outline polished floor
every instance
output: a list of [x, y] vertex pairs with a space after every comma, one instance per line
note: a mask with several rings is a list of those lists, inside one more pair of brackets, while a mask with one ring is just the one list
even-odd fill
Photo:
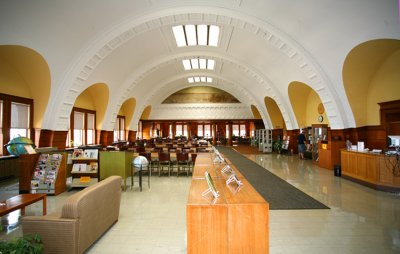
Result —
[[[245, 155], [283, 179], [331, 208], [322, 210], [270, 210], [270, 254], [287, 253], [400, 253], [400, 195], [376, 191], [338, 177], [334, 177], [332, 171], [320, 168], [312, 164], [311, 160], [300, 160], [295, 156], [281, 156], [273, 154]], [[187, 199], [190, 182], [190, 177], [180, 176], [163, 177], [153, 176], [151, 180], [151, 189], [144, 185], [141, 193], [136, 185], [122, 194], [121, 209], [119, 221], [109, 230], [89, 249], [87, 253], [172, 253], [186, 253], [186, 237], [185, 206]], [[21, 233], [21, 228], [18, 223], [19, 210], [2, 218], [3, 229], [0, 238], [10, 237]], [[61, 194], [55, 197], [48, 197], [48, 212], [59, 209], [66, 198], [74, 191]], [[17, 192], [17, 186], [0, 184], [0, 199]], [[41, 214], [41, 202], [27, 208], [27, 215]]]

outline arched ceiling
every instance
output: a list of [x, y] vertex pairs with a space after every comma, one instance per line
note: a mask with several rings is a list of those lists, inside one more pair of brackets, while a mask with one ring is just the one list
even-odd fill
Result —
[[[266, 127], [270, 126], [270, 120], [264, 102], [265, 95], [272, 98], [280, 109], [288, 130], [299, 128], [288, 95], [288, 85], [295, 80], [305, 83], [316, 91], [324, 104], [332, 129], [354, 127], [355, 122], [342, 83], [341, 67], [348, 52], [355, 46], [366, 40], [383, 37], [399, 38], [397, 18], [391, 11], [397, 7], [395, 1], [367, 1], [360, 0], [338, 4], [332, 1], [302, 2], [291, 0], [221, 0], [141, 1], [119, 0], [114, 2], [105, 0], [69, 1], [21, 1], [4, 0], [0, 5], [0, 44], [21, 44], [40, 52], [49, 64], [53, 88], [42, 128], [61, 130], [66, 128], [69, 114], [76, 97], [91, 84], [104, 83], [109, 87], [110, 95], [102, 129], [112, 130], [115, 117], [123, 103], [129, 98], [135, 98], [136, 103], [132, 127], [137, 122], [147, 106], [157, 106], [172, 93], [189, 86], [186, 80], [189, 75], [208, 75], [214, 78], [212, 86], [225, 90], [240, 100], [244, 106], [254, 105], [260, 113]], [[221, 27], [219, 47], [198, 46], [181, 48], [176, 46], [171, 27], [180, 24], [213, 24]], [[184, 71], [181, 60], [192, 57], [213, 58], [217, 63], [214, 71]]]

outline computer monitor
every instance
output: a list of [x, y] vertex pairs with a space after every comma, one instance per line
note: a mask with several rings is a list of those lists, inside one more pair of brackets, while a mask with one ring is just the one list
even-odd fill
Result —
[[400, 147], [400, 136], [394, 135], [389, 135], [388, 138], [388, 147]]

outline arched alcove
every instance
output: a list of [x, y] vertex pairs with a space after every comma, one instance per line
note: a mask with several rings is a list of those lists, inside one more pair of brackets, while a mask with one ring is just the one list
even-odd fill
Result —
[[391, 101], [400, 99], [400, 73], [399, 69], [400, 63], [400, 40], [388, 39], [379, 39], [365, 42], [356, 46], [350, 51], [345, 60], [343, 67], [343, 81], [348, 100], [352, 109], [357, 127], [361, 126], [376, 125], [380, 124], [379, 106], [378, 103], [381, 102]]
[[96, 129], [101, 130], [105, 112], [107, 108], [109, 97], [109, 90], [107, 85], [103, 83], [98, 83], [89, 87], [82, 92], [77, 98], [75, 102], [74, 107], [92, 110], [96, 111]]
[[128, 129], [132, 121], [136, 105], [136, 99], [134, 98], [130, 98], [126, 100], [124, 100], [126, 101], [122, 104], [118, 114], [119, 115], [125, 116], [125, 129]]
[[[329, 121], [326, 115], [325, 110], [320, 110], [324, 108], [323, 107], [322, 102], [318, 94], [309, 86], [301, 82], [294, 81], [289, 84], [288, 91], [289, 96], [292, 107], [295, 114], [296, 118], [299, 128], [307, 127], [317, 123], [328, 124], [329, 126]], [[318, 121], [319, 115], [323, 115], [323, 122]]]
[[256, 106], [252, 105], [251, 106], [251, 110], [254, 116], [254, 119], [262, 119], [261, 115]]
[[148, 106], [144, 109], [140, 118], [140, 120], [148, 120], [151, 112], [151, 108], [152, 108], [150, 105]]
[[285, 124], [284, 119], [278, 106], [276, 103], [276, 101], [270, 97], [266, 96], [264, 99], [264, 102], [270, 118], [271, 120], [273, 130], [274, 129], [286, 129], [286, 125]]
[[51, 77], [49, 68], [46, 61], [38, 52], [26, 47], [14, 45], [0, 45], [0, 93], [12, 95], [27, 98], [34, 100], [34, 111], [33, 128], [41, 128], [44, 115], [51, 91]]

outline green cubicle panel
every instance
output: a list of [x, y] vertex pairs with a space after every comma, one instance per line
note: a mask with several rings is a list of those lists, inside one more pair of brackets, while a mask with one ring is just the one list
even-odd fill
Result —
[[117, 175], [122, 177], [124, 181], [124, 190], [126, 190], [126, 182], [127, 178], [131, 176], [131, 163], [133, 159], [133, 152], [129, 151], [100, 151], [100, 164], [101, 168], [100, 173], [100, 179], [102, 180], [108, 177], [113, 175]]

